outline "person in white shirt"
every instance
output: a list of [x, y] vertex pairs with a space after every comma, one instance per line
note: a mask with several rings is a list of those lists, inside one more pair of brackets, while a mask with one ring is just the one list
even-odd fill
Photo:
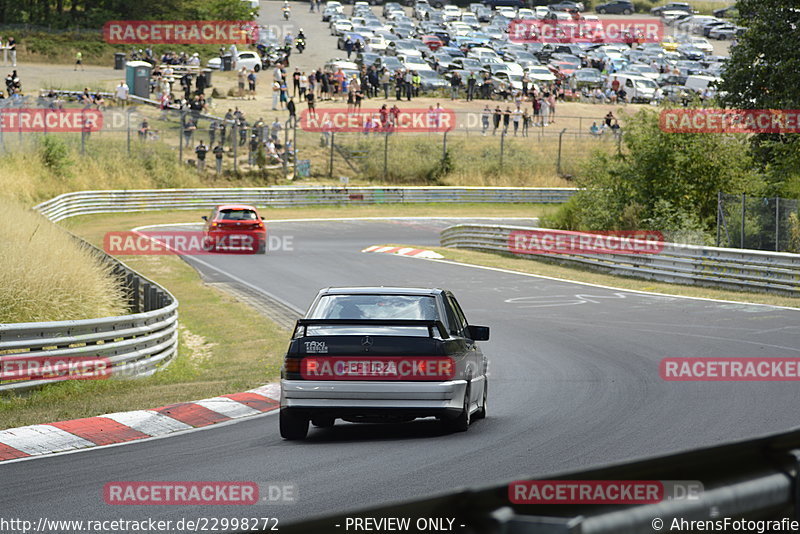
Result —
[[124, 106], [127, 104], [129, 92], [129, 88], [123, 80], [115, 89], [115, 96], [118, 106]]

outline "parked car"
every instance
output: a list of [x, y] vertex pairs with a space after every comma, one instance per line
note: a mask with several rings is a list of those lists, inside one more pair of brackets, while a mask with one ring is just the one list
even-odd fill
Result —
[[576, 11], [580, 12], [584, 11], [584, 4], [581, 2], [577, 2], [570, 0], [562, 0], [561, 2], [549, 4], [548, 6], [551, 11]]
[[685, 88], [699, 94], [711, 85], [712, 87], [720, 82], [720, 79], [712, 76], [700, 75], [691, 75], [688, 76], [684, 85]]
[[[233, 67], [235, 69], [241, 69], [242, 67], [259, 72], [262, 67], [262, 61], [260, 57], [256, 52], [248, 51], [242, 51], [237, 53], [237, 58]], [[211, 69], [221, 69], [222, 59], [219, 57], [210, 59], [207, 63], [207, 67]]]
[[626, 93], [626, 98], [628, 102], [651, 102], [654, 98], [658, 86], [655, 81], [637, 74], [619, 73], [613, 74], [620, 82]]
[[663, 12], [672, 11], [683, 11], [689, 13], [693, 13], [695, 12], [691, 5], [687, 3], [683, 2], [670, 2], [662, 6], [655, 7], [650, 10], [650, 14], [656, 16], [661, 16]]
[[628, 0], [613, 0], [596, 6], [595, 7], [595, 11], [600, 14], [620, 14], [629, 15], [636, 11], [632, 2]]
[[604, 80], [599, 70], [592, 68], [583, 68], [574, 72], [573, 76], [575, 79], [577, 89], [601, 87], [603, 86]]

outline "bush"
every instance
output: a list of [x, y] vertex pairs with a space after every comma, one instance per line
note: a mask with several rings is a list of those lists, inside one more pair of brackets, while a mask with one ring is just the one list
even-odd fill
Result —
[[69, 151], [67, 146], [62, 139], [49, 135], [45, 135], [40, 140], [40, 147], [39, 152], [41, 161], [45, 168], [51, 171], [57, 176], [61, 177], [65, 176], [72, 162], [69, 156]]

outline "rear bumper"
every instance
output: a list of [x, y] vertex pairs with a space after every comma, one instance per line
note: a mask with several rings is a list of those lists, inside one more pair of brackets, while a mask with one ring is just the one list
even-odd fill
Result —
[[454, 380], [439, 382], [349, 381], [327, 381], [281, 380], [281, 408], [296, 410], [310, 414], [319, 413], [336, 416], [385, 414], [424, 417], [436, 415], [455, 414], [462, 410], [467, 384], [466, 380]]

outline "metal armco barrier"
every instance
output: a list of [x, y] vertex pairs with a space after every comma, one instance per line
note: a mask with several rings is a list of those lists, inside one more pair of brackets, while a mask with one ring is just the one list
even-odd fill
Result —
[[[661, 252], [653, 254], [549, 254], [543, 257], [590, 266], [615, 274], [678, 283], [720, 287], [731, 289], [757, 291], [800, 296], [800, 255], [794, 254], [664, 243]], [[499, 225], [484, 225], [466, 224], [453, 226], [441, 231], [441, 242], [443, 246], [496, 252], [513, 253], [514, 246], [509, 240], [512, 232], [523, 231], [546, 230], [548, 234], [575, 234], [556, 230]], [[515, 253], [516, 256], [534, 259], [544, 255]]]
[[[0, 324], [0, 364], [20, 361], [29, 369], [32, 362], [42, 367], [63, 365], [64, 361], [73, 362], [100, 359], [107, 365], [109, 377], [128, 378], [149, 376], [168, 363], [176, 355], [178, 343], [178, 301], [165, 289], [84, 241], [78, 241], [112, 265], [112, 271], [123, 283], [127, 291], [130, 309], [133, 313], [129, 315], [82, 320], [30, 323]], [[25, 380], [0, 380], [0, 391], [21, 391], [52, 383], [54, 378], [34, 378]]]
[[63, 194], [39, 205], [35, 208], [55, 222], [74, 216], [103, 213], [161, 210], [186, 210], [209, 209], [218, 204], [231, 202], [251, 204], [257, 207], [287, 207], [411, 203], [563, 203], [578, 190], [570, 188], [471, 187], [289, 187], [132, 190], [86, 191]]
[[349, 511], [344, 514], [282, 526], [281, 531], [288, 534], [320, 534], [339, 530], [333, 527], [353, 518], [411, 518], [412, 526], [417, 518], [452, 518], [455, 525], [463, 526], [458, 532], [488, 534], [636, 534], [660, 532], [791, 532], [790, 528], [759, 528], [757, 523], [746, 523], [744, 528], [727, 527], [671, 528], [675, 521], [718, 521], [723, 524], [725, 520], [754, 521], [798, 519], [800, 512], [800, 474], [800, 430], [740, 442], [592, 470], [530, 477], [522, 475], [514, 480], [612, 481], [698, 481], [704, 489], [690, 498], [664, 500], [650, 504], [513, 504], [509, 498], [509, 486], [512, 482], [472, 489], [463, 488], [453, 492], [418, 500], [366, 509]]

